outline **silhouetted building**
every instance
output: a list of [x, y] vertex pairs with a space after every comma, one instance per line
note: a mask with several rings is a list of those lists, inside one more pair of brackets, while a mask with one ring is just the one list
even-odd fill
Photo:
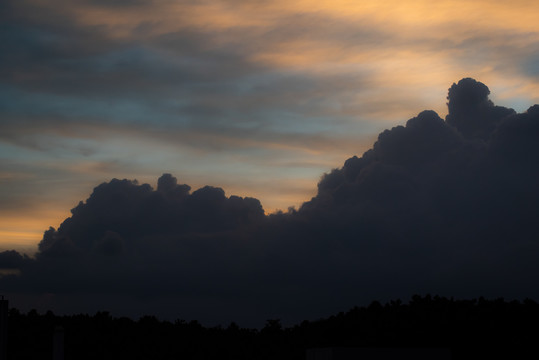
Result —
[[4, 299], [4, 296], [1, 296], [0, 303], [0, 360], [7, 360], [7, 349], [8, 321], [8, 300]]
[[321, 348], [307, 349], [306, 356], [306, 360], [393, 360], [451, 360], [451, 354], [450, 349], [442, 348], [342, 348], [336, 347], [334, 348]]

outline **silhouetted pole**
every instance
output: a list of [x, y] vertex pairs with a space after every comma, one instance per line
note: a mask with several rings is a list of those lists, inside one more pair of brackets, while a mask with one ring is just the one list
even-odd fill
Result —
[[8, 319], [8, 300], [4, 299], [4, 297], [2, 294], [0, 301], [0, 360], [7, 360], [7, 349]]
[[64, 330], [62, 326], [56, 326], [54, 330], [53, 355], [53, 360], [64, 360]]

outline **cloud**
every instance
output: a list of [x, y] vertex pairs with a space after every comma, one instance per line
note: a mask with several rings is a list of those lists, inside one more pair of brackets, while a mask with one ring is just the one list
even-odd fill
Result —
[[135, 181], [115, 179], [97, 186], [88, 199], [75, 207], [58, 229], [51, 228], [45, 232], [35, 259], [24, 259], [16, 252], [2, 252], [0, 259], [8, 267], [18, 267], [21, 275], [6, 275], [0, 279], [0, 284], [22, 304], [31, 304], [33, 297], [41, 293], [55, 294], [47, 304], [58, 311], [66, 311], [68, 302], [76, 299], [79, 311], [97, 310], [95, 303], [83, 301], [84, 294], [99, 294], [101, 305], [131, 316], [141, 309], [168, 317], [189, 317], [212, 323], [235, 320], [250, 325], [260, 325], [266, 318], [278, 316], [288, 323], [326, 315], [359, 303], [429, 292], [447, 296], [500, 296], [521, 298], [539, 296], [534, 284], [539, 272], [537, 261], [539, 233], [534, 221], [539, 213], [538, 171], [539, 155], [535, 142], [539, 135], [539, 112], [537, 104], [521, 114], [491, 103], [488, 86], [466, 77], [450, 87], [448, 98], [449, 113], [444, 121], [433, 111], [424, 111], [404, 124], [382, 132], [373, 146], [360, 157], [350, 157], [343, 165], [322, 176], [316, 195], [297, 209], [266, 216], [258, 199], [226, 195], [221, 188], [206, 186], [194, 191], [168, 173], [160, 177], [156, 189]]
[[[21, 263], [22, 276], [2, 279], [13, 291], [58, 293], [50, 305], [89, 304], [81, 293], [108, 294], [108, 301], [143, 297], [131, 310], [151, 301], [169, 317], [179, 303], [191, 316], [217, 321], [210, 309], [216, 298], [230, 318], [303, 317], [322, 315], [377, 297], [426, 290], [476, 295], [523, 294], [534, 271], [536, 197], [535, 107], [522, 114], [492, 103], [487, 87], [467, 77], [450, 87], [448, 114], [444, 122], [443, 89], [453, 80], [473, 73], [492, 84], [494, 100], [537, 102], [539, 89], [535, 83], [537, 30], [535, 2], [414, 1], [408, 2], [214, 1], [210, 2], [102, 1], [5, 1], [1, 5], [3, 52], [0, 56], [0, 135], [3, 171], [0, 175], [0, 211], [11, 215], [0, 231], [21, 232], [8, 226], [15, 212], [34, 218], [71, 207], [90, 187], [112, 177], [148, 179], [158, 171], [179, 172], [193, 186], [209, 183], [261, 198], [267, 210], [282, 207], [309, 193], [317, 194], [296, 211], [264, 217], [256, 200], [228, 196], [214, 186], [192, 191], [167, 176], [160, 178], [156, 188], [121, 180], [106, 182], [59, 227], [44, 234], [37, 260]], [[425, 106], [439, 112], [422, 112], [406, 123], [381, 133], [372, 149], [323, 176], [317, 189], [305, 190], [322, 170], [335, 165], [335, 159], [370, 146], [373, 135]], [[169, 307], [156, 304], [168, 296]]]
[[[310, 6], [303, 4], [244, 4], [224, 2], [210, 4], [179, 2], [175, 5], [152, 2], [123, 2], [110, 6], [97, 2], [72, 3], [58, 0], [44, 5], [34, 1], [12, 3], [12, 10], [6, 13], [6, 35], [8, 51], [1, 60], [5, 73], [4, 82], [33, 92], [52, 93], [66, 97], [53, 102], [70, 103], [80, 96], [94, 100], [76, 104], [79, 112], [106, 109], [105, 114], [100, 114], [107, 122], [120, 115], [132, 122], [139, 108], [151, 108], [143, 115], [159, 122], [169, 122], [170, 118], [161, 119], [163, 109], [172, 107], [178, 121], [233, 123], [243, 116], [260, 126], [278, 121], [285, 114], [330, 112], [327, 117], [358, 121], [375, 114], [380, 118], [380, 107], [388, 110], [391, 103], [400, 116], [414, 106], [418, 109], [421, 101], [400, 90], [412, 82], [428, 83], [430, 89], [442, 87], [465, 67], [474, 73], [486, 69], [511, 68], [514, 76], [515, 58], [528, 59], [534, 54], [529, 49], [537, 40], [530, 32], [515, 28], [508, 35], [502, 30], [493, 39], [491, 27], [472, 21], [461, 27], [465, 35], [457, 38], [450, 33], [455, 27], [446, 11], [463, 12], [452, 3], [440, 4], [444, 11], [436, 12], [422, 1], [404, 6], [392, 4], [347, 5], [345, 13], [337, 5], [321, 4]], [[108, 106], [112, 97], [114, 103], [129, 103], [135, 110]], [[471, 17], [476, 16], [478, 4], [466, 2]], [[477, 64], [477, 48], [481, 48], [481, 54], [493, 54]], [[481, 10], [500, 16], [499, 5]], [[427, 12], [429, 21], [409, 23]], [[280, 111], [276, 116], [267, 114], [277, 107]], [[368, 95], [372, 89], [380, 87], [383, 91]], [[479, 29], [470, 29], [471, 22], [480, 24]], [[496, 63], [499, 54], [511, 54]], [[58, 111], [72, 116], [70, 108]], [[439, 21], [450, 29], [438, 29]], [[411, 35], [404, 29], [419, 29]], [[392, 101], [384, 101], [390, 92]]]
[[24, 266], [23, 263], [29, 258], [21, 255], [16, 251], [12, 250], [8, 250], [6, 251], [0, 252], [0, 269], [18, 269]]
[[[528, 76], [536, 41], [533, 21], [497, 21], [511, 29], [494, 30], [491, 21], [517, 11], [523, 19], [534, 11], [518, 12], [519, 7], [497, 4], [440, 2], [434, 5], [424, 1], [401, 4], [367, 2], [363, 4], [294, 2], [248, 3], [220, 1], [210, 3], [190, 2], [121, 1], [110, 6], [101, 1], [72, 2], [56, 0], [47, 3], [27, 0], [5, 2], [3, 34], [7, 51], [0, 57], [2, 136], [15, 143], [46, 150], [64, 141], [47, 137], [53, 131], [72, 129], [63, 136], [76, 143], [89, 126], [99, 126], [104, 130], [128, 132], [133, 128], [152, 135], [157, 131], [184, 137], [175, 143], [189, 144], [189, 138], [205, 151], [234, 151], [236, 144], [268, 144], [294, 148], [299, 143], [312, 149], [328, 143], [343, 144], [333, 157], [358, 150], [352, 141], [343, 141], [343, 135], [361, 133], [374, 134], [422, 108], [424, 103], [440, 112], [439, 91], [466, 69], [498, 84], [500, 77], [511, 78], [514, 84], [504, 97], [519, 92], [534, 100], [539, 92]], [[81, 157], [96, 149], [80, 149]], [[304, 158], [308, 163], [317, 160], [313, 155]], [[141, 137], [141, 143], [152, 142], [150, 138]], [[228, 136], [216, 141], [215, 134]]]
[[448, 101], [449, 114], [447, 117], [447, 122], [458, 129], [460, 133], [467, 137], [476, 138], [485, 138], [490, 136], [497, 125], [505, 118], [515, 113], [514, 110], [494, 105], [488, 98], [490, 91], [484, 84], [478, 82], [473, 79], [467, 78], [460, 81], [449, 89]]

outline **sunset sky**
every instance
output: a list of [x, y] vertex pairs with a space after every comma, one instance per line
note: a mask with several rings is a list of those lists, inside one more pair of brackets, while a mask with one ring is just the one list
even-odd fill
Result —
[[316, 194], [316, 186], [322, 174], [370, 148], [381, 131], [403, 123], [425, 109], [435, 110], [443, 119], [447, 113], [446, 99], [448, 87], [463, 77], [472, 77], [489, 85], [493, 102], [522, 112], [539, 101], [539, 3], [535, 1], [419, 1], [283, 1], [261, 1], [83, 0], [9, 0], [0, 2], [0, 248], [33, 252], [49, 226], [58, 227], [79, 201], [87, 199], [95, 186], [112, 179], [133, 179], [155, 186], [159, 175], [170, 173], [194, 189], [207, 185], [223, 187], [227, 194], [259, 198], [267, 213], [300, 205]]

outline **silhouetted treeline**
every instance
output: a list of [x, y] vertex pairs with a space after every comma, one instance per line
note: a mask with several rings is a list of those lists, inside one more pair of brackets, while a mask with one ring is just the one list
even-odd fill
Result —
[[125, 317], [115, 318], [106, 312], [99, 312], [94, 315], [55, 316], [51, 311], [40, 315], [34, 310], [24, 314], [13, 308], [9, 312], [8, 359], [52, 359], [54, 329], [61, 325], [65, 330], [65, 360], [81, 359], [305, 359], [305, 349], [321, 347], [436, 347], [451, 348], [453, 359], [481, 358], [505, 356], [513, 358], [529, 352], [537, 358], [539, 352], [534, 347], [539, 339], [539, 304], [532, 300], [506, 302], [502, 299], [457, 300], [428, 295], [423, 297], [415, 295], [407, 305], [399, 300], [383, 304], [375, 301], [366, 307], [357, 307], [322, 320], [309, 321], [284, 329], [278, 319], [269, 319], [263, 329], [246, 329], [232, 323], [226, 327], [204, 327], [196, 321], [161, 321], [152, 316], [145, 316], [136, 321]]

